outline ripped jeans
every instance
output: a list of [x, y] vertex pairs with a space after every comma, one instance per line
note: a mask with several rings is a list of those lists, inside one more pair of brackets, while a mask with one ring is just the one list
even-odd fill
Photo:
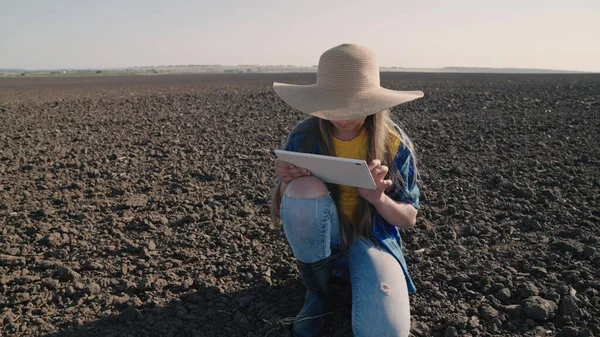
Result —
[[[361, 239], [354, 242], [348, 252], [348, 264], [352, 293], [352, 328], [354, 337], [387, 336], [408, 336], [410, 329], [410, 308], [406, 280], [400, 264], [390, 253], [366, 239]], [[302, 262], [309, 263], [328, 257], [339, 248], [339, 221], [335, 204], [330, 194], [322, 198], [297, 198], [284, 195], [281, 203], [280, 212], [285, 234], [295, 257]]]

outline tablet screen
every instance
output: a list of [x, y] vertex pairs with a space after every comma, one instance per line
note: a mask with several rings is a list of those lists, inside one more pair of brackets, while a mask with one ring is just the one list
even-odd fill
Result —
[[350, 186], [371, 189], [375, 189], [376, 185], [367, 164], [364, 160], [360, 160], [312, 154], [303, 153], [279, 150], [275, 150], [278, 159], [292, 164], [298, 167], [308, 169], [312, 175], [318, 178], [323, 182]]

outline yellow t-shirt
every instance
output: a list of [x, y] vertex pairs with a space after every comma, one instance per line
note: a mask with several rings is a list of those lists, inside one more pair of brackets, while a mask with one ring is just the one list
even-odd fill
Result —
[[[368, 146], [366, 129], [362, 128], [359, 134], [352, 140], [345, 141], [332, 137], [334, 149], [337, 157], [365, 160], [367, 160], [367, 154]], [[346, 219], [351, 220], [356, 209], [360, 198], [356, 187], [340, 185], [340, 189], [342, 206], [342, 211]], [[401, 142], [399, 135], [398, 136], [394, 129], [393, 133], [395, 136], [390, 143], [390, 148], [393, 158], [396, 154]]]

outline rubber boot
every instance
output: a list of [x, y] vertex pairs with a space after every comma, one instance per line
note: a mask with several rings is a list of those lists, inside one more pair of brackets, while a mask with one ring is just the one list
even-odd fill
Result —
[[326, 315], [333, 307], [333, 299], [330, 282], [331, 274], [339, 254], [335, 254], [321, 260], [310, 263], [305, 263], [298, 261], [298, 265], [302, 279], [302, 283], [306, 289], [304, 305], [296, 317], [293, 327], [293, 337], [320, 337], [323, 331]]

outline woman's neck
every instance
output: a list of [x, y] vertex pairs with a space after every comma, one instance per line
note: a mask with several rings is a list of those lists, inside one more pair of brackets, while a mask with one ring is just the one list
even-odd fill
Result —
[[359, 128], [347, 131], [341, 131], [337, 129], [333, 129], [333, 136], [337, 139], [343, 141], [347, 141], [351, 140], [355, 138], [360, 134], [362, 130], [362, 126], [359, 127]]

